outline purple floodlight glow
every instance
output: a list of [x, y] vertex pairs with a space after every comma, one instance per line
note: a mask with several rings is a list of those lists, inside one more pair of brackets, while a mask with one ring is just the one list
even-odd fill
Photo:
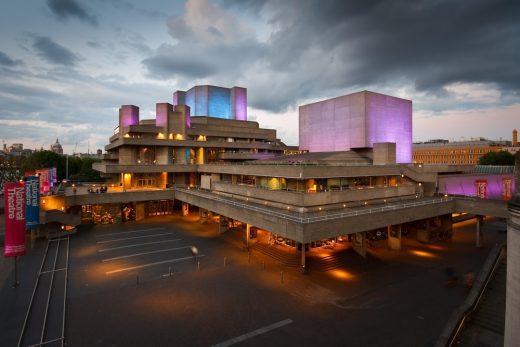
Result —
[[172, 105], [171, 105], [167, 103], [157, 103], [156, 106], [156, 126], [159, 127], [167, 127], [168, 123], [168, 111], [172, 109]]
[[411, 101], [371, 92], [364, 91], [299, 107], [299, 134], [300, 148], [312, 152], [345, 151], [354, 148], [372, 148], [375, 143], [388, 142], [396, 143], [396, 162], [401, 163], [410, 163], [412, 159], [412, 105]]
[[396, 143], [396, 163], [410, 163], [412, 160], [412, 103], [411, 101], [371, 92], [365, 92], [366, 96], [365, 100], [366, 116], [366, 125], [367, 147], [373, 147], [374, 143], [383, 142], [391, 142]]
[[186, 126], [187, 128], [191, 128], [191, 111], [190, 107], [186, 105], [185, 114]]
[[231, 90], [231, 106], [232, 110], [233, 118], [237, 120], [242, 120], [247, 121], [247, 89], [240, 87], [233, 87]]
[[459, 175], [449, 175], [439, 177], [439, 192], [443, 194], [470, 196], [478, 196], [477, 186], [477, 182], [485, 182], [485, 195], [487, 199], [506, 200], [510, 199], [516, 192], [515, 180], [511, 175], [505, 174], [463, 174]]
[[122, 105], [120, 111], [120, 125], [123, 127], [127, 127], [133, 125], [138, 125], [139, 123], [139, 107], [132, 105]]

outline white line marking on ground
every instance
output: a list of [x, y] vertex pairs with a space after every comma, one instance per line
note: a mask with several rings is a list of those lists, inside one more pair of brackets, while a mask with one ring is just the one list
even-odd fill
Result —
[[140, 232], [151, 231], [163, 230], [166, 229], [162, 227], [158, 227], [156, 228], [142, 229], [124, 232], [105, 233], [104, 234], [96, 235], [96, 237], [101, 237], [118, 235], [134, 233]]
[[[106, 275], [117, 273], [121, 272], [134, 270], [137, 269], [150, 267], [163, 264], [176, 262], [190, 259], [194, 259], [193, 258], [192, 256], [189, 257], [179, 258], [167, 260], [159, 262], [152, 263], [135, 266], [131, 267], [118, 269], [106, 272]], [[197, 258], [203, 257], [206, 255], [198, 255]]]
[[226, 347], [246, 340], [256, 336], [260, 335], [289, 324], [293, 322], [292, 319], [286, 319], [281, 321], [258, 329], [250, 332], [231, 339], [217, 344], [211, 347]]
[[190, 246], [185, 246], [181, 247], [171, 248], [168, 249], [158, 250], [133, 254], [115, 257], [104, 259], [103, 258], [102, 262], [106, 262], [121, 259], [129, 258], [144, 255], [158, 253], [176, 250], [186, 249], [192, 247]]
[[143, 243], [116, 247], [103, 249], [98, 250], [98, 252], [103, 252], [121, 249], [136, 247], [144, 245], [158, 244], [162, 243], [173, 242], [177, 242], [183, 240], [181, 239], [173, 239], [171, 240], [159, 241]]
[[156, 237], [160, 236], [171, 235], [171, 233], [163, 233], [161, 234], [156, 234], [148, 235], [133, 237], [116, 239], [103, 241], [99, 241], [95, 242], [98, 244], [102, 244], [120, 241], [124, 241], [134, 239], [144, 238], [151, 237]]

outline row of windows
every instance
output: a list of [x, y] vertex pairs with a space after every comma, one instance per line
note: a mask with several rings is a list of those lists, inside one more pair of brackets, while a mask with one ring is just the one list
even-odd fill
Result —
[[441, 154], [445, 155], [452, 154], [484, 154], [495, 150], [491, 149], [470, 149], [468, 150], [414, 150], [414, 153], [418, 154], [429, 155], [436, 155]]

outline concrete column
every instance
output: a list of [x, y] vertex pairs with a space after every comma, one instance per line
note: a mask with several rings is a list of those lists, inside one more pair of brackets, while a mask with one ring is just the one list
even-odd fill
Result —
[[352, 244], [353, 246], [353, 250], [363, 257], [364, 258], [366, 258], [367, 246], [366, 233], [364, 232], [358, 232], [360, 233], [355, 233], [354, 236]]
[[189, 213], [189, 204], [184, 202], [182, 204], [182, 216], [187, 216]]
[[387, 240], [389, 248], [395, 250], [401, 250], [402, 248], [402, 240], [401, 236], [402, 226], [400, 225], [391, 225], [393, 226], [388, 226], [388, 238]]
[[305, 272], [306, 268], [306, 250], [305, 252], [306, 243], [301, 243], [301, 271], [304, 272]]
[[145, 217], [145, 203], [143, 202], [135, 202], [135, 213], [136, 221], [143, 220]]
[[476, 227], [476, 247], [478, 248], [482, 247], [483, 241], [483, 235], [482, 230], [484, 218], [480, 215], [477, 216]]
[[520, 346], [520, 315], [517, 313], [520, 312], [520, 223], [520, 193], [515, 196], [508, 206], [510, 216], [507, 228], [507, 270], [506, 293], [505, 331], [504, 332], [504, 346]]
[[249, 249], [250, 232], [251, 225], [250, 224], [246, 224], [246, 248]]
[[174, 163], [177, 164], [187, 164], [187, 162], [186, 147], [175, 147], [174, 152], [175, 150], [175, 158]]

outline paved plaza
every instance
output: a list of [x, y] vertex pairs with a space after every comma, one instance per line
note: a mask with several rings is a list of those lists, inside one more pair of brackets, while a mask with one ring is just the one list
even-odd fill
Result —
[[[475, 248], [475, 222], [467, 221], [455, 225], [453, 241], [429, 245], [420, 244], [411, 237], [405, 238], [402, 251], [388, 250], [384, 241], [376, 241], [369, 250], [366, 259], [361, 258], [346, 244], [333, 249], [313, 249], [308, 253], [311, 269], [306, 275], [301, 274], [298, 267], [288, 266], [252, 248], [248, 254], [239, 231], [219, 234], [217, 223], [199, 223], [198, 216], [166, 216], [117, 225], [100, 225], [84, 228], [70, 238], [70, 248], [66, 308], [65, 344], [70, 346], [225, 346], [234, 344], [242, 346], [304, 346], [314, 344], [325, 346], [432, 346], [453, 310], [463, 301], [467, 293], [461, 281], [456, 287], [446, 287], [444, 269], [449, 265], [461, 274], [469, 271], [478, 272], [493, 244], [505, 240], [505, 221], [497, 219], [486, 219], [484, 226], [484, 248]], [[16, 346], [47, 240], [37, 240], [27, 255], [19, 260], [19, 278], [21, 285], [16, 289], [12, 288], [12, 259], [1, 259], [2, 277], [0, 323], [0, 346]], [[332, 268], [311, 266], [334, 253], [342, 255]], [[293, 247], [276, 245], [280, 254], [296, 253]], [[196, 258], [190, 253], [193, 245], [199, 250]]]

